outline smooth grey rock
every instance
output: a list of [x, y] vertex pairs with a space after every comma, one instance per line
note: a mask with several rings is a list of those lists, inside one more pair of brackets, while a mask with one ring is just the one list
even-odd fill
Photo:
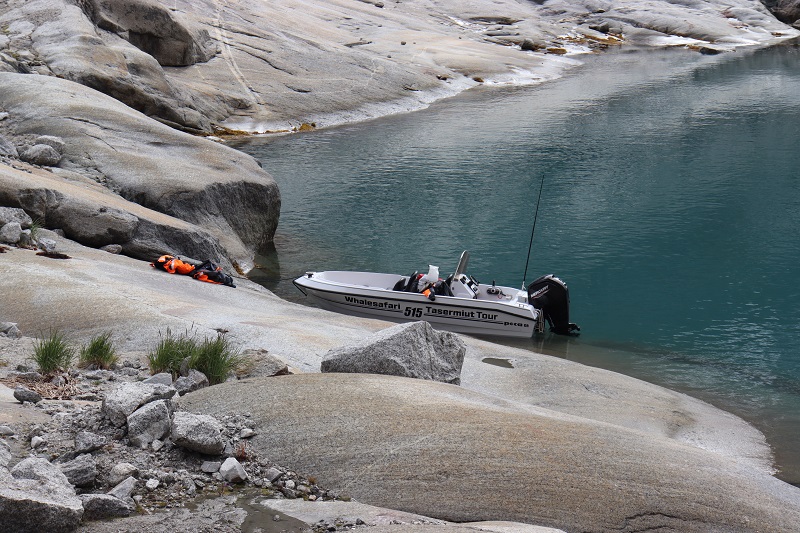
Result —
[[282, 471], [274, 467], [270, 467], [267, 471], [264, 476], [267, 480], [273, 483], [283, 475]]
[[248, 475], [238, 460], [232, 457], [229, 457], [224, 461], [220, 467], [219, 472], [224, 480], [233, 483], [240, 483], [245, 481], [248, 479]]
[[0, 322], [0, 335], [10, 338], [21, 338], [22, 334], [18, 328], [16, 323], [6, 322]]
[[65, 150], [65, 143], [62, 138], [50, 135], [41, 135], [34, 140], [35, 145], [46, 145], [52, 147], [59, 155], [63, 155]]
[[11, 207], [0, 207], [0, 227], [10, 222], [15, 222], [19, 223], [22, 229], [30, 228], [33, 222], [31, 218], [23, 209]]
[[115, 465], [108, 474], [108, 483], [111, 485], [117, 485], [129, 478], [135, 478], [139, 473], [138, 468], [130, 463], [124, 462]]
[[37, 449], [47, 444], [47, 440], [41, 436], [37, 435], [36, 435], [31, 438], [31, 440], [30, 444], [32, 449]]
[[210, 473], [212, 474], [219, 471], [221, 466], [221, 462], [217, 461], [204, 461], [201, 465], [201, 471], [205, 473]]
[[14, 158], [20, 157], [16, 148], [13, 143], [6, 138], [0, 134], [0, 156], [6, 156]]
[[174, 388], [161, 384], [148, 384], [137, 382], [124, 382], [107, 392], [102, 404], [102, 411], [108, 419], [118, 427], [125, 425], [128, 416], [141, 406], [154, 401], [172, 398], [176, 392]]
[[146, 447], [154, 440], [162, 438], [168, 434], [171, 428], [171, 421], [170, 419], [172, 408], [170, 400], [158, 400], [146, 404], [127, 416], [128, 436], [129, 443], [134, 446], [141, 447]]
[[18, 222], [10, 222], [0, 227], [0, 242], [12, 244], [17, 244], [20, 240], [22, 233], [22, 228]]
[[143, 383], [153, 384], [157, 383], [169, 386], [173, 385], [172, 375], [167, 372], [162, 372], [151, 376], [143, 381]]
[[187, 449], [210, 455], [219, 455], [226, 447], [221, 435], [222, 426], [216, 418], [206, 415], [202, 415], [179, 411], [174, 414], [171, 431], [171, 438], [174, 444]]
[[14, 398], [18, 400], [21, 403], [26, 402], [37, 403], [41, 401], [42, 397], [36, 392], [23, 386], [17, 386], [13, 392]]
[[5, 437], [15, 435], [16, 433], [10, 426], [6, 425], [0, 425], [0, 437]]
[[95, 458], [89, 454], [81, 454], [71, 461], [60, 465], [60, 469], [65, 475], [71, 484], [80, 487], [91, 485], [94, 483], [97, 475], [97, 467]]
[[106, 437], [85, 430], [81, 430], [76, 433], [74, 441], [75, 454], [81, 454], [88, 453], [99, 449], [106, 445], [107, 441]]
[[109, 245], [101, 246], [100, 249], [109, 253], [117, 255], [121, 253], [123, 251], [123, 247], [121, 245], [117, 244], [107, 244]]
[[454, 384], [460, 384], [460, 375], [466, 350], [464, 343], [455, 333], [436, 331], [426, 322], [412, 322], [391, 327], [380, 331], [357, 344], [333, 349], [327, 353], [321, 365], [321, 372], [384, 374], [437, 381]]
[[127, 502], [108, 494], [82, 494], [80, 497], [84, 510], [83, 520], [96, 520], [129, 516], [133, 512], [133, 507]]
[[137, 481], [135, 477], [129, 476], [116, 484], [107, 494], [115, 497], [121, 500], [126, 501], [130, 498], [137, 484]]
[[[213, 258], [228, 270], [236, 262], [245, 271], [251, 269], [256, 251], [272, 242], [280, 207], [280, 194], [274, 181], [252, 157], [226, 146], [183, 133], [145, 116], [169, 115], [171, 123], [192, 121], [190, 109], [180, 109], [152, 101], [146, 114], [135, 113], [121, 102], [69, 81], [52, 76], [30, 77], [0, 72], [0, 108], [36, 109], [36, 120], [26, 120], [26, 114], [9, 117], [19, 134], [51, 133], [64, 139], [68, 146], [79, 145], [82, 149], [67, 151], [60, 165], [61, 172], [70, 171], [74, 180], [58, 180], [36, 168], [26, 173], [10, 167], [0, 169], [0, 195], [6, 205], [23, 208], [50, 227], [63, 228], [67, 237], [93, 248], [118, 243], [126, 255], [150, 261], [164, 253], [189, 257]], [[65, 34], [49, 44], [51, 53], [64, 54]], [[132, 65], [145, 55], [129, 46], [136, 58], [119, 55], [120, 64]], [[117, 86], [119, 98], [126, 98], [127, 90], [120, 87], [120, 79], [112, 73], [108, 82]], [[211, 128], [207, 118], [194, 111], [200, 129]], [[77, 57], [59, 65], [71, 68], [85, 61]], [[96, 29], [86, 28], [88, 40], [97, 40]], [[92, 65], [90, 77], [95, 78], [102, 72]], [[161, 73], [160, 90], [169, 85]], [[143, 80], [144, 75], [131, 77], [129, 70], [123, 76]], [[157, 99], [157, 90], [143, 92]], [[67, 27], [68, 34], [82, 31]], [[153, 68], [161, 70], [152, 57]]]
[[38, 246], [44, 251], [50, 253], [55, 252], [57, 247], [57, 243], [55, 240], [47, 238], [39, 238], [37, 241]]
[[55, 149], [51, 146], [46, 144], [37, 144], [19, 151], [19, 156], [22, 160], [35, 165], [44, 166], [54, 166], [58, 164], [62, 157], [62, 155]]
[[253, 429], [249, 428], [243, 428], [240, 432], [239, 437], [242, 439], [248, 439], [253, 437], [257, 434], [256, 433]]
[[178, 393], [178, 394], [182, 396], [186, 394], [200, 389], [209, 386], [209, 380], [203, 373], [195, 369], [189, 369], [187, 375], [179, 377], [175, 382], [174, 386]]
[[0, 468], [0, 522], [4, 531], [12, 531], [16, 533], [69, 532], [77, 528], [83, 513], [83, 507], [72, 486], [58, 467], [43, 459], [31, 457], [23, 460], [8, 472], [5, 468]]
[[146, 481], [145, 486], [147, 490], [151, 492], [157, 489], [160, 484], [160, 483], [159, 479], [155, 478], [151, 478]]
[[[349, 495], [361, 502], [462, 522], [501, 519], [560, 528], [565, 531], [658, 530], [698, 533], [712, 531], [792, 531], [800, 521], [800, 491], [741, 459], [697, 448], [638, 430], [558, 412], [535, 405], [438, 382], [369, 374], [306, 374], [248, 380], [245, 386], [223, 384], [198, 391], [181, 399], [182, 407], [219, 416], [232, 410], [251, 412], [254, 425], [270, 428], [250, 441], [256, 453], [301, 471], [311, 471], [328, 486], [346, 487]], [[297, 398], [314, 398], [297, 410]]]

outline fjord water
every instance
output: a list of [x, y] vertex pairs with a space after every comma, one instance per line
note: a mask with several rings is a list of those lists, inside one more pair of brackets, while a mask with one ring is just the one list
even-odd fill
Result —
[[434, 263], [444, 273], [453, 270], [462, 249], [471, 251], [470, 272], [482, 282], [521, 286], [539, 187], [544, 180], [527, 280], [553, 272], [570, 285], [572, 319], [583, 327], [579, 338], [551, 336], [511, 344], [627, 374], [686, 392], [746, 418], [762, 430], [775, 451], [781, 479], [800, 482], [800, 156], [800, 49], [787, 46], [767, 50], [729, 53], [711, 57], [687, 51], [615, 52], [588, 58], [564, 78], [537, 86], [474, 91], [419, 112], [302, 135], [246, 141], [237, 147], [256, 156], [279, 183], [283, 204], [275, 251], [265, 255], [254, 278], [287, 299], [303, 300], [289, 281], [271, 282], [310, 270], [362, 270], [408, 274]]

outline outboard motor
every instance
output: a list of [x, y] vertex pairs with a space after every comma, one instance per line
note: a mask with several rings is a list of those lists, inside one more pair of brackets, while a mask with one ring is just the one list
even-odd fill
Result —
[[549, 324], [551, 331], [558, 334], [567, 335], [581, 329], [575, 324], [569, 322], [569, 295], [567, 285], [559, 278], [550, 274], [538, 278], [529, 285], [527, 290], [529, 303], [541, 311]]

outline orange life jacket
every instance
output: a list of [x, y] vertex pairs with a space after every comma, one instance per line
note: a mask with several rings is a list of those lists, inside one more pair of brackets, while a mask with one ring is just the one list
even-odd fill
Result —
[[196, 268], [191, 264], [169, 255], [163, 255], [156, 260], [155, 262], [150, 264], [155, 268], [161, 269], [172, 274], [190, 275]]

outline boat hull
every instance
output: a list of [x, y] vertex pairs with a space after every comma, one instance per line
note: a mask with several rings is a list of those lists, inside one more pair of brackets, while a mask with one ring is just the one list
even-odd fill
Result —
[[[437, 295], [434, 302], [422, 294], [397, 291], [382, 288], [348, 285], [317, 278], [317, 272], [297, 279], [293, 282], [314, 303], [323, 309], [356, 316], [381, 319], [394, 322], [426, 321], [438, 329], [468, 334], [515, 337], [531, 337], [541, 327], [539, 311], [528, 304], [512, 302], [497, 302]], [[387, 275], [392, 279], [397, 280], [399, 276]]]

